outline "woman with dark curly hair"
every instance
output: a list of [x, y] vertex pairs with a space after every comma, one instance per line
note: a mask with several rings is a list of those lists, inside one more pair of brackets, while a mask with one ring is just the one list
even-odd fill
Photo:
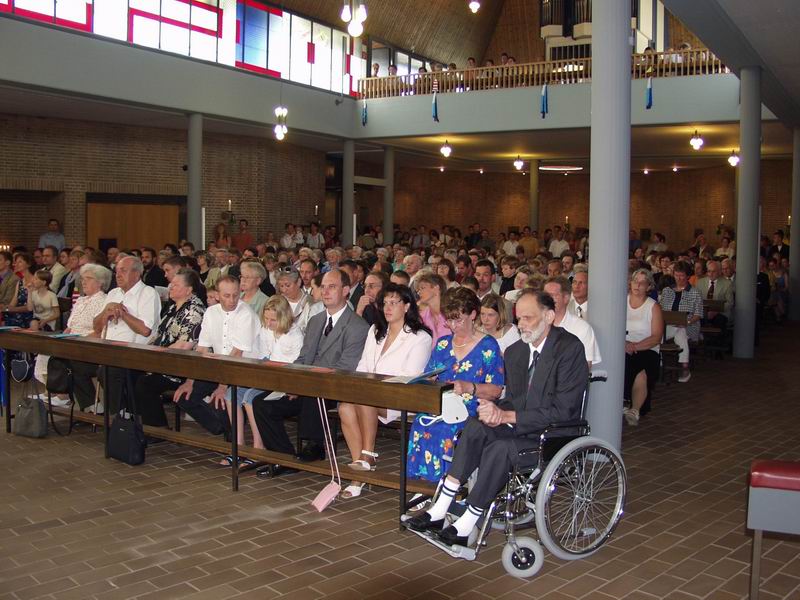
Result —
[[[430, 355], [432, 340], [429, 330], [421, 320], [414, 296], [408, 287], [388, 282], [376, 299], [376, 320], [370, 329], [361, 358], [356, 371], [398, 376], [415, 376], [422, 373]], [[377, 407], [340, 403], [338, 409], [342, 430], [353, 460], [348, 466], [355, 470], [371, 471], [375, 469], [378, 455], [374, 451], [379, 415]], [[355, 481], [343, 491], [343, 498], [353, 498], [360, 495], [364, 484]], [[387, 423], [399, 417], [399, 411], [387, 411], [380, 419]]]

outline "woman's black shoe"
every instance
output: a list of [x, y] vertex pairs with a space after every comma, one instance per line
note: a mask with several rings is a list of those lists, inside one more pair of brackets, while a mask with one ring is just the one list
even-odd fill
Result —
[[468, 542], [469, 536], [462, 536], [458, 535], [457, 529], [452, 525], [438, 532], [439, 540], [448, 545], [456, 545], [466, 547], [468, 547]]
[[433, 530], [440, 530], [444, 524], [444, 519], [436, 520], [432, 520], [429, 512], [423, 512], [410, 518], [405, 522], [406, 526], [415, 531], [422, 532]]

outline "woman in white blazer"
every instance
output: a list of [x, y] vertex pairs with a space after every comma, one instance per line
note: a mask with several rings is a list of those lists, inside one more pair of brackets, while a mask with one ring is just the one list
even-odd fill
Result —
[[[430, 331], [421, 320], [416, 302], [411, 291], [407, 286], [388, 283], [377, 298], [376, 322], [370, 329], [361, 358], [356, 371], [396, 376], [415, 376], [423, 373], [430, 356], [432, 343]], [[343, 433], [353, 460], [349, 465], [353, 470], [375, 471], [377, 455], [374, 450], [378, 424], [378, 408], [368, 406], [340, 403], [338, 409]], [[343, 498], [353, 498], [360, 495], [364, 484], [355, 481], [343, 491]], [[385, 423], [399, 417], [399, 413], [381, 418]]]

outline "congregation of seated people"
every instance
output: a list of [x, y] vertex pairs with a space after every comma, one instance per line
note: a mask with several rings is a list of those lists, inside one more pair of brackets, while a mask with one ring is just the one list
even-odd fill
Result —
[[[99, 250], [84, 246], [66, 247], [58, 222], [50, 223], [43, 248], [0, 253], [0, 305], [5, 325], [44, 330], [63, 330], [82, 336], [211, 354], [396, 376], [414, 376], [433, 370], [438, 381], [453, 383], [473, 422], [494, 423], [513, 418], [506, 413], [529, 402], [515, 362], [535, 368], [536, 359], [553, 360], [546, 338], [573, 352], [570, 369], [580, 371], [584, 386], [588, 372], [602, 362], [589, 311], [589, 231], [560, 224], [537, 231], [526, 226], [493, 235], [478, 222], [467, 226], [465, 236], [457, 226], [396, 228], [389, 245], [380, 226], [363, 226], [354, 245], [343, 245], [336, 227], [287, 223], [280, 234], [269, 233], [259, 242], [242, 218], [234, 235], [221, 222], [203, 250], [186, 241], [164, 246]], [[727, 340], [733, 327], [736, 262], [734, 231], [724, 229], [715, 250], [702, 232], [689, 248], [672, 250], [661, 232], [644, 241], [630, 231], [623, 417], [633, 427], [651, 408], [662, 365], [661, 346], [668, 342], [677, 345], [681, 384], [690, 382], [692, 359], [705, 338]], [[39, 356], [35, 377], [46, 385], [54, 373], [72, 372], [72, 397], [81, 411], [119, 410], [122, 405], [139, 414], [147, 426], [170, 427], [164, 401], [166, 396], [209, 433], [230, 438], [232, 403], [237, 402], [239, 444], [246, 444], [248, 429], [254, 446], [312, 461], [326, 458], [324, 433], [316, 398], [291, 396], [279, 390], [238, 388], [235, 399], [227, 385], [119, 368], [100, 369], [94, 364]], [[456, 459], [455, 439], [466, 423], [450, 423], [430, 415], [413, 415], [406, 464], [408, 476], [438, 482], [457, 464], [459, 481], [477, 458]], [[338, 413], [352, 471], [379, 469], [376, 442], [380, 424], [391, 424], [400, 413], [340, 401]], [[780, 323], [789, 305], [788, 249], [783, 230], [763, 240], [757, 287], [758, 323], [769, 317]], [[365, 483], [354, 479], [342, 492], [344, 499], [360, 496]], [[286, 427], [287, 419], [296, 419], [301, 447], [292, 442]], [[52, 402], [66, 407], [71, 397], [59, 388]], [[273, 477], [289, 469], [271, 465], [257, 471]], [[59, 298], [72, 301], [67, 315], [60, 315]], [[488, 433], [469, 424], [476, 441]], [[664, 319], [673, 313], [685, 315], [685, 322]], [[218, 463], [231, 466], [234, 456], [223, 456]], [[571, 414], [575, 406], [559, 407]]]

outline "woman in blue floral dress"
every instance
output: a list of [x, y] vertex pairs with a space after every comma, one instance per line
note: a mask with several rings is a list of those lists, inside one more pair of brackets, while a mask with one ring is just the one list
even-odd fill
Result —
[[[454, 392], [461, 394], [470, 416], [477, 416], [478, 398], [492, 400], [498, 398], [504, 384], [504, 372], [502, 355], [495, 338], [475, 332], [475, 322], [480, 310], [480, 301], [471, 290], [462, 287], [448, 290], [442, 302], [442, 312], [448, 317], [447, 324], [453, 333], [437, 340], [425, 371], [444, 369], [438, 376], [436, 380], [454, 382]], [[463, 427], [465, 423], [449, 424], [439, 420], [425, 426], [430, 419], [429, 415], [418, 414], [413, 424], [409, 440], [407, 459], [407, 476], [436, 482], [447, 472], [453, 452], [453, 438]]]

